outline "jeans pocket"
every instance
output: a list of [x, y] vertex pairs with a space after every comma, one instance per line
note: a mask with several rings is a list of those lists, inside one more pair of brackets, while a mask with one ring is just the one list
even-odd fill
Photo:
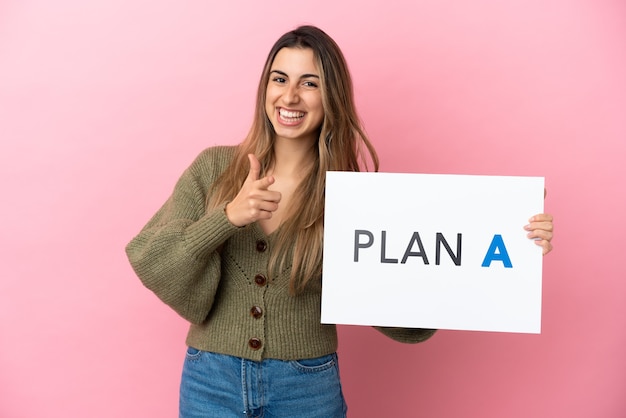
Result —
[[291, 366], [298, 370], [302, 372], [311, 373], [319, 372], [327, 370], [333, 368], [336, 364], [336, 355], [335, 353], [311, 359], [303, 359], [290, 361]]
[[186, 359], [191, 360], [196, 360], [200, 358], [201, 357], [203, 353], [202, 351], [195, 348], [189, 346], [186, 350]]

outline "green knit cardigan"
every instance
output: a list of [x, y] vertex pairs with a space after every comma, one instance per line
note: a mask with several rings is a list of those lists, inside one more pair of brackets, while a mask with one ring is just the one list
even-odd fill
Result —
[[[177, 183], [171, 196], [125, 249], [132, 266], [144, 285], [191, 324], [186, 341], [188, 345], [198, 349], [256, 360], [271, 358], [288, 360], [318, 357], [337, 351], [336, 325], [320, 323], [321, 303], [321, 276], [310, 281], [304, 291], [294, 296], [289, 294], [290, 267], [273, 277], [266, 277], [270, 250], [274, 244], [275, 234], [266, 235], [256, 223], [240, 228], [233, 225], [228, 221], [223, 207], [206, 211], [206, 198], [211, 186], [232, 160], [236, 147], [221, 146], [205, 149], [183, 174]], [[381, 332], [397, 341], [411, 343], [425, 341], [435, 330], [375, 327]]]

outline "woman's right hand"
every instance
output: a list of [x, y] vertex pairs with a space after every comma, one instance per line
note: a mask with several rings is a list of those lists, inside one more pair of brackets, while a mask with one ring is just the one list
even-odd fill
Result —
[[281, 197], [281, 193], [276, 191], [272, 191], [268, 189], [274, 182], [274, 178], [270, 175], [259, 179], [261, 167], [260, 163], [254, 154], [248, 154], [250, 165], [249, 173], [237, 196], [230, 202], [226, 205], [225, 210], [228, 220], [234, 225], [240, 227], [250, 224], [258, 220], [268, 219], [272, 217], [273, 212], [277, 210]]

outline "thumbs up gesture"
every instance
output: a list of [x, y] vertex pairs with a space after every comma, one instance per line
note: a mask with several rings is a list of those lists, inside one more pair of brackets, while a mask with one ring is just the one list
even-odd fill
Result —
[[275, 181], [273, 176], [267, 176], [259, 179], [261, 168], [260, 163], [254, 154], [248, 154], [250, 165], [250, 169], [247, 177], [238, 194], [231, 202], [227, 204], [225, 209], [227, 217], [232, 224], [239, 227], [245, 226], [258, 220], [268, 219], [272, 217], [272, 213], [278, 209], [278, 204], [281, 198], [281, 193], [276, 191], [272, 191], [268, 189]]

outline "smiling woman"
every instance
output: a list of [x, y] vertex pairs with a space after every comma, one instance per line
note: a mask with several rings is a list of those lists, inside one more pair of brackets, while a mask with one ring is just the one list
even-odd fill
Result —
[[[335, 325], [321, 323], [321, 276], [325, 178], [327, 171], [360, 171], [370, 159], [378, 170], [377, 155], [360, 125], [354, 103], [351, 78], [339, 47], [328, 35], [316, 27], [303, 26], [280, 37], [268, 55], [257, 93], [255, 120], [245, 141], [237, 147], [213, 147], [202, 152], [180, 178], [171, 197], [127, 247], [127, 255], [141, 282], [192, 324], [187, 337], [187, 350], [180, 391], [180, 417], [240, 417], [243, 410], [248, 416], [316, 418], [345, 417], [347, 409], [340, 386], [337, 353], [337, 333]], [[428, 339], [436, 331], [427, 329], [378, 328], [384, 334], [400, 342], [415, 343]]]
[[[248, 137], [238, 147], [214, 147], [203, 151], [181, 177], [171, 197], [126, 248], [133, 268], [146, 286], [191, 323], [180, 394], [180, 417], [239, 417], [243, 411], [250, 416], [345, 417], [347, 411], [339, 379], [336, 326], [320, 323], [323, 220], [325, 175], [328, 170], [359, 171], [366, 161], [364, 149], [377, 170], [377, 155], [358, 122], [352, 94], [352, 84], [343, 55], [333, 40], [317, 27], [304, 26], [283, 35], [269, 52], [258, 89], [255, 116]], [[384, 331], [392, 337], [405, 342], [419, 342], [431, 336], [434, 330], [397, 330]]]

